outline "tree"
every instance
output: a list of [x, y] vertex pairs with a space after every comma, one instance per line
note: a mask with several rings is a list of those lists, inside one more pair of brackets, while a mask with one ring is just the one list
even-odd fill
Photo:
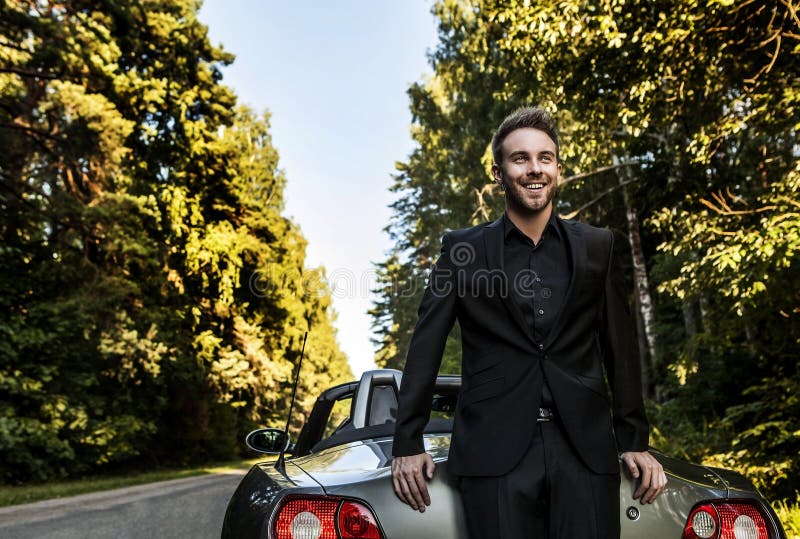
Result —
[[282, 215], [284, 178], [270, 140], [268, 119], [236, 106], [236, 96], [221, 81], [220, 67], [234, 58], [210, 45], [205, 28], [196, 20], [197, 3], [189, 0], [127, 4], [111, 2], [27, 2], [5, 2], [0, 20], [0, 106], [1, 182], [0, 341], [0, 474], [7, 482], [39, 479], [141, 462], [159, 463], [229, 457], [239, 452], [241, 436], [254, 425], [282, 423], [302, 333], [313, 325], [301, 397], [351, 375], [336, 341], [328, 289], [321, 283], [308, 292], [306, 280], [320, 281], [321, 269], [305, 268], [305, 241], [297, 227]]
[[[697, 437], [686, 456], [745, 465], [749, 463], [774, 493], [786, 494], [789, 472], [797, 469], [797, 414], [790, 394], [799, 384], [795, 358], [798, 350], [796, 298], [797, 274], [791, 264], [796, 244], [797, 90], [797, 20], [792, 2], [620, 2], [615, 0], [542, 2], [440, 0], [433, 9], [440, 22], [440, 44], [431, 57], [434, 77], [410, 88], [416, 147], [394, 180], [397, 197], [389, 230], [396, 246], [382, 270], [387, 280], [406, 278], [433, 258], [443, 230], [497, 217], [500, 203], [487, 183], [488, 145], [492, 131], [504, 115], [519, 105], [535, 103], [555, 111], [562, 129], [561, 155], [568, 178], [558, 198], [559, 211], [608, 227], [629, 240], [629, 261], [644, 365], [660, 442], [681, 445], [691, 424], [719, 424], [712, 439]], [[380, 339], [379, 359], [399, 364], [415, 319], [407, 303], [388, 294], [385, 288], [373, 312]], [[752, 388], [742, 391], [741, 380], [752, 380]], [[779, 472], [771, 476], [764, 472], [777, 463]]]

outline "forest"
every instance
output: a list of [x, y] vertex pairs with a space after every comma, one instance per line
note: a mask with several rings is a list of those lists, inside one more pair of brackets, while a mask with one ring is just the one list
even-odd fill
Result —
[[[414, 151], [398, 165], [393, 184], [392, 218], [386, 229], [394, 247], [378, 265], [380, 278], [372, 314], [378, 365], [402, 368], [426, 276], [438, 254], [443, 232], [497, 219], [504, 209], [503, 195], [491, 181], [491, 136], [504, 117], [518, 107], [531, 104], [547, 107], [559, 121], [563, 172], [556, 203], [559, 215], [610, 228], [618, 238], [636, 323], [653, 446], [682, 459], [741, 470], [772, 498], [796, 501], [800, 485], [800, 372], [800, 273], [796, 264], [800, 238], [800, 77], [800, 22], [796, 3], [788, 1], [666, 0], [440, 0], [432, 6], [438, 25], [438, 44], [429, 53], [433, 74], [409, 87]], [[456, 325], [446, 348], [441, 371], [459, 371], [460, 347]]]
[[[306, 241], [297, 225], [283, 215], [283, 192], [287, 181], [270, 138], [269, 116], [248, 110], [222, 81], [221, 69], [234, 58], [208, 42], [207, 28], [197, 20], [198, 3], [192, 0], [94, 1], [47, 2], [15, 0], [3, 2], [0, 17], [0, 399], [0, 480], [7, 485], [149, 466], [178, 466], [238, 457], [247, 431], [263, 426], [283, 427], [305, 332], [310, 330], [298, 397], [300, 407], [308, 410], [320, 391], [353, 375], [336, 339], [330, 293], [325, 284], [324, 269], [305, 266]], [[301, 427], [303, 414], [295, 414], [293, 429]]]

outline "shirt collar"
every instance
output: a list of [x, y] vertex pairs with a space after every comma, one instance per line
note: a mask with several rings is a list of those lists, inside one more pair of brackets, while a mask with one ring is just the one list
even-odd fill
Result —
[[[544, 231], [542, 237], [546, 235], [551, 234], [558, 239], [562, 239], [562, 234], [560, 228], [558, 225], [558, 217], [555, 205], [553, 205], [552, 210]], [[511, 220], [505, 211], [503, 214], [504, 238], [507, 242], [511, 234], [516, 232], [522, 238], [529, 239]]]

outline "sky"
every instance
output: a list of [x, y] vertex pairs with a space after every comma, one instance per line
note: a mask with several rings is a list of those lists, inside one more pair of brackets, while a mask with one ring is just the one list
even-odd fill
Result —
[[431, 73], [426, 54], [436, 46], [436, 23], [430, 12], [432, 0], [294, 0], [205, 0], [198, 18], [209, 27], [210, 42], [237, 56], [233, 64], [223, 70], [223, 82], [233, 88], [241, 102], [258, 111], [270, 111], [272, 141], [280, 156], [280, 166], [287, 178], [285, 214], [299, 225], [307, 241], [307, 266], [325, 266], [332, 291], [339, 345], [347, 355], [355, 377], [374, 367], [371, 321], [367, 313], [372, 304], [371, 290], [375, 281], [375, 263], [382, 261], [391, 245], [383, 229], [389, 223], [392, 194], [388, 191], [397, 161], [404, 161], [413, 148], [410, 132], [411, 118], [407, 88], [414, 82], [421, 81]]

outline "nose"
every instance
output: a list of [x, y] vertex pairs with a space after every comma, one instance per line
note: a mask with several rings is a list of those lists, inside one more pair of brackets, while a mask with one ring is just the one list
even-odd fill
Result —
[[536, 175], [536, 176], [540, 175], [542, 170], [539, 161], [536, 159], [531, 159], [530, 162], [528, 173], [532, 175]]

